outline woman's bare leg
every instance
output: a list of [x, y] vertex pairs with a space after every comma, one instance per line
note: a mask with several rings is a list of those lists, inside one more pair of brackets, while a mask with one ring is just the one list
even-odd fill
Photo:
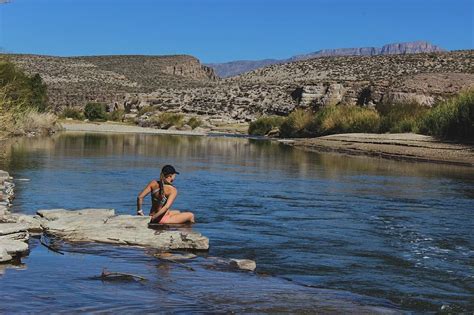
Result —
[[191, 212], [185, 212], [181, 213], [174, 213], [176, 214], [171, 213], [170, 217], [166, 220], [165, 224], [179, 224], [188, 222], [195, 223], [194, 214]]

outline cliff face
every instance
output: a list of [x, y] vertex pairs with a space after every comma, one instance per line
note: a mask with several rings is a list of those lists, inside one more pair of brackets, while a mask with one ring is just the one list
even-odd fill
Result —
[[417, 41], [413, 42], [397, 43], [384, 45], [383, 47], [342, 48], [338, 49], [326, 49], [306, 54], [297, 55], [289, 58], [280, 60], [274, 59], [270, 59], [254, 61], [236, 61], [225, 63], [208, 64], [208, 66], [212, 67], [220, 77], [225, 78], [234, 76], [272, 64], [278, 64], [314, 58], [342, 56], [372, 56], [379, 55], [402, 54], [423, 53], [442, 52], [446, 51], [440, 47], [424, 41]]
[[67, 106], [84, 106], [86, 102], [95, 101], [108, 103], [116, 101], [122, 101], [126, 93], [137, 92], [151, 92], [159, 88], [168, 87], [181, 87], [202, 86], [213, 82], [218, 79], [212, 69], [201, 64], [198, 59], [187, 55], [169, 56], [102, 56], [80, 57], [58, 57], [31, 55], [6, 55], [12, 61], [29, 74], [39, 73], [48, 86], [48, 92], [51, 101], [56, 108]]

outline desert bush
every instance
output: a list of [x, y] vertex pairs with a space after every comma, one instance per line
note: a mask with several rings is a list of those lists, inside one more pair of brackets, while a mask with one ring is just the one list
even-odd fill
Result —
[[138, 112], [137, 116], [142, 116], [143, 114], [155, 111], [155, 108], [151, 106], [145, 106], [141, 108], [140, 108]]
[[191, 117], [187, 122], [188, 125], [193, 129], [197, 128], [198, 127], [202, 126], [203, 123], [202, 120], [196, 117]]
[[381, 104], [377, 106], [377, 110], [381, 115], [381, 121], [380, 132], [388, 132], [393, 133], [410, 132], [417, 133], [419, 130], [419, 126], [422, 119], [429, 109], [426, 107], [417, 103], [399, 103], [397, 104]]
[[461, 93], [457, 96], [436, 105], [423, 117], [420, 126], [420, 131], [425, 134], [427, 134], [441, 138], [466, 140], [473, 141], [474, 139], [474, 89], [472, 89]]
[[271, 130], [275, 128], [280, 128], [286, 119], [285, 117], [278, 116], [274, 115], [276, 116], [265, 116], [261, 117], [254, 121], [250, 123], [249, 127], [248, 132], [251, 135], [256, 135], [261, 136], [265, 135]]
[[35, 109], [43, 113], [47, 109], [48, 105], [47, 88], [40, 75], [36, 74], [31, 77], [27, 75], [6, 58], [4, 57], [0, 57], [0, 87], [6, 88], [5, 93], [6, 98], [10, 99], [11, 101], [21, 103], [26, 107]]
[[78, 108], [72, 107], [67, 107], [63, 108], [59, 115], [62, 118], [71, 118], [77, 120], [83, 120], [84, 118], [84, 114], [82, 110]]
[[0, 135], [7, 136], [16, 134], [20, 135], [33, 132], [38, 133], [54, 131], [56, 123], [56, 117], [52, 114], [42, 114], [47, 108], [47, 101], [46, 86], [39, 75], [35, 75], [31, 77], [25, 74], [6, 58], [0, 56]]
[[88, 119], [92, 121], [105, 121], [107, 118], [106, 105], [101, 103], [95, 103], [91, 102], [86, 104], [84, 111], [84, 116]]
[[305, 137], [309, 136], [314, 135], [311, 130], [312, 123], [314, 118], [314, 114], [310, 111], [306, 111], [301, 109], [298, 109], [291, 113], [290, 113], [286, 120], [281, 124], [280, 131], [281, 136], [286, 137]]
[[50, 134], [58, 129], [57, 120], [57, 116], [51, 113], [46, 113], [40, 112], [36, 109], [29, 109], [20, 116], [16, 118], [14, 122], [13, 133], [15, 135], [24, 135], [32, 133], [39, 134]]
[[380, 125], [380, 117], [377, 111], [370, 109], [357, 106], [329, 106], [318, 111], [315, 116], [311, 126], [312, 132], [318, 135], [324, 135], [340, 133], [350, 133], [355, 132], [374, 133], [378, 132]]
[[178, 128], [182, 127], [184, 124], [184, 115], [182, 114], [174, 113], [170, 113], [164, 112], [150, 118], [149, 123], [150, 125], [155, 126], [162, 129], [167, 129], [173, 126], [177, 127]]
[[124, 110], [119, 109], [114, 111], [113, 111], [107, 114], [107, 119], [111, 121], [117, 121], [121, 122], [124, 120], [125, 112]]

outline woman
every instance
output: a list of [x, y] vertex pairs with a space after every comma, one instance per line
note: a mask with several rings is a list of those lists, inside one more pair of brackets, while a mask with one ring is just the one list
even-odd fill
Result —
[[137, 214], [143, 216], [144, 214], [142, 208], [143, 200], [145, 196], [151, 193], [152, 206], [149, 214], [151, 217], [150, 223], [171, 224], [179, 224], [189, 222], [194, 223], [194, 214], [190, 212], [181, 212], [177, 210], [169, 210], [172, 204], [176, 198], [177, 194], [177, 189], [172, 184], [175, 179], [177, 172], [173, 166], [169, 165], [165, 165], [162, 169], [159, 180], [152, 180], [137, 197]]

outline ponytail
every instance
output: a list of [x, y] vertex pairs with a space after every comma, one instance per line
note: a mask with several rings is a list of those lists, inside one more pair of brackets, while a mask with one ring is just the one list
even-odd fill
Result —
[[165, 194], [164, 189], [164, 185], [165, 177], [163, 173], [160, 174], [159, 185], [159, 192], [162, 199]]

